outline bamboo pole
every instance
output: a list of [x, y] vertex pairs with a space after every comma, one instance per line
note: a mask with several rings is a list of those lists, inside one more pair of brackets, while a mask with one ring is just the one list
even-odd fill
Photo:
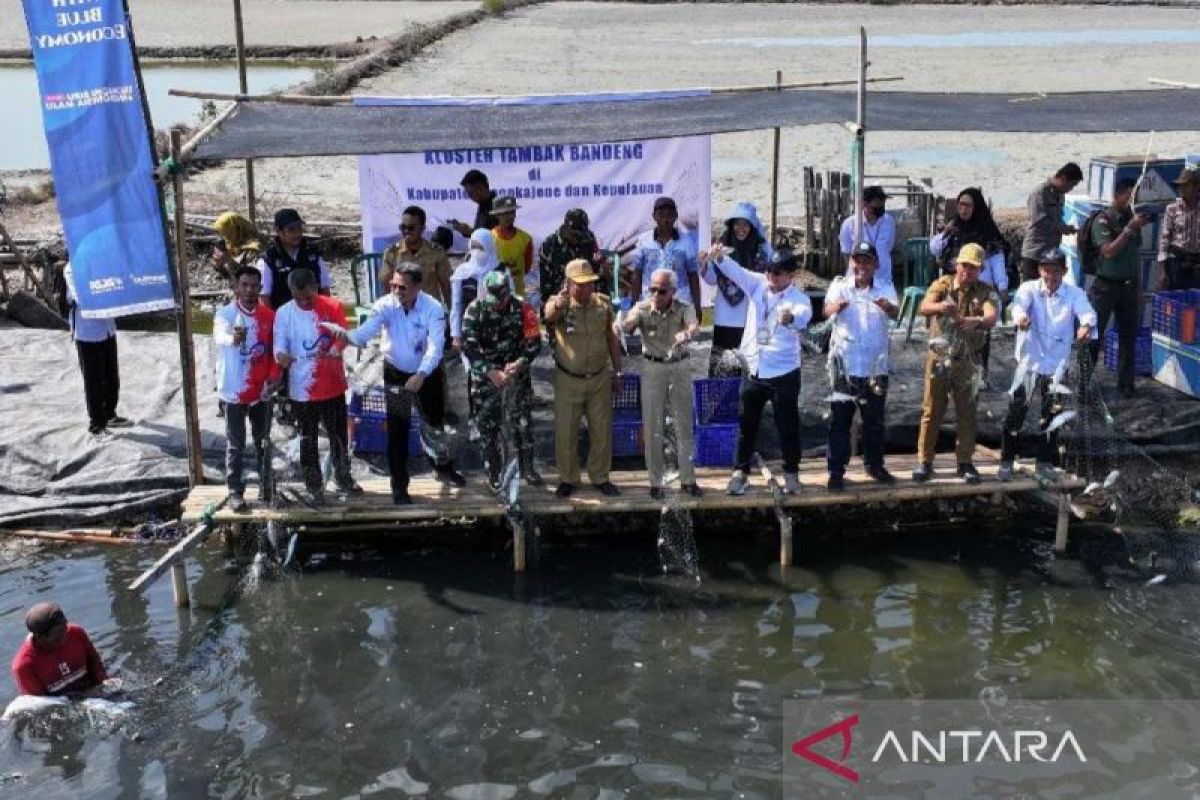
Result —
[[863, 220], [863, 211], [861, 210], [862, 194], [865, 183], [865, 139], [867, 62], [867, 39], [864, 27], [860, 27], [859, 67], [856, 116], [857, 130], [855, 134], [857, 141], [855, 170], [856, 174], [856, 182], [852, 189], [853, 197], [852, 205], [854, 216], [854, 234], [853, 243], [857, 244], [861, 239]]
[[[237, 66], [239, 81], [239, 90], [242, 95], [248, 95], [248, 89], [242, 9], [241, 0], [233, 0], [233, 5], [235, 28], [235, 41]], [[253, 224], [256, 220], [255, 181], [253, 159], [246, 159], [244, 163], [245, 167], [245, 172], [248, 218]]]
[[[233, 102], [220, 112], [208, 123], [200, 129], [185, 143], [181, 146], [178, 156], [180, 166], [191, 154], [207, 136], [237, 110], [239, 103]], [[167, 174], [165, 165], [160, 165], [155, 172], [161, 181]]]
[[1061, 490], [1058, 494], [1058, 503], [1055, 540], [1054, 548], [1055, 552], [1060, 554], [1066, 552], [1069, 532], [1069, 522], [1070, 514], [1068, 493]]
[[177, 608], [182, 608], [190, 605], [190, 594], [187, 579], [186, 566], [183, 562], [179, 562], [172, 565], [171, 571], [172, 575], [173, 598]]
[[[184, 218], [183, 176], [182, 169], [178, 168], [171, 174], [175, 208], [175, 257], [177, 274], [178, 312], [177, 326], [179, 341], [186, 427], [190, 485], [195, 486], [204, 483], [203, 464], [198, 412], [195, 364], [190, 304], [189, 275], [186, 242], [186, 223]], [[170, 135], [172, 159], [179, 165], [181, 133], [175, 128]]]
[[[781, 128], [777, 126], [773, 130], [773, 145], [771, 187], [770, 223], [770, 237], [775, 238], [777, 227], [777, 216], [781, 135]], [[782, 70], [776, 70], [776, 88], [782, 87]]]
[[168, 546], [169, 542], [152, 539], [142, 539], [111, 535], [108, 531], [94, 530], [46, 531], [30, 529], [0, 529], [0, 535], [49, 541], [122, 546], [139, 546], [143, 545], [160, 546]]
[[149, 568], [128, 585], [128, 591], [139, 592], [159, 578], [170, 568], [177, 565], [186, 554], [200, 545], [212, 532], [214, 527], [212, 523], [206, 522], [200, 524], [164, 554]]

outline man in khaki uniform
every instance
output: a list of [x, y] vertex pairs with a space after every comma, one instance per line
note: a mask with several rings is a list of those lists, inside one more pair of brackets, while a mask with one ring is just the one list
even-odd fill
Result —
[[402, 212], [400, 227], [403, 239], [388, 247], [383, 256], [384, 272], [393, 271], [402, 263], [417, 263], [422, 269], [421, 291], [431, 296], [448, 309], [451, 305], [450, 278], [452, 270], [446, 253], [439, 245], [423, 238], [426, 225], [426, 213], [420, 206], [410, 206]]
[[980, 356], [988, 331], [996, 324], [998, 313], [998, 299], [992, 287], [978, 280], [986, 252], [977, 243], [963, 245], [957, 257], [954, 274], [940, 277], [931, 284], [918, 311], [928, 320], [930, 349], [926, 359], [923, 408], [918, 441], [919, 464], [911, 476], [918, 482], [927, 481], [933, 474], [932, 466], [940, 425], [949, 398], [953, 396], [957, 426], [957, 474], [968, 484], [980, 483], [981, 478], [972, 461], [975, 445], [976, 409]]
[[676, 301], [677, 277], [673, 270], [659, 269], [652, 274], [648, 292], [651, 298], [637, 303], [625, 318], [623, 325], [625, 333], [640, 331], [643, 343], [642, 352], [645, 362], [641, 372], [642, 412], [646, 462], [649, 475], [651, 498], [663, 498], [664, 456], [664, 412], [669, 396], [676, 434], [678, 464], [682, 491], [694, 497], [702, 496], [696, 481], [693, 460], [693, 412], [690, 371], [686, 345], [699, 334], [699, 326], [693, 304]]
[[586, 416], [589, 430], [588, 474], [592, 483], [603, 495], [614, 496], [620, 492], [609, 479], [612, 453], [612, 392], [620, 380], [620, 347], [613, 327], [614, 317], [610, 298], [593, 290], [598, 277], [587, 261], [577, 258], [566, 265], [566, 286], [545, 304], [544, 317], [553, 334], [555, 363], [554, 398], [556, 462], [561, 480], [555, 495], [569, 497], [580, 480], [578, 441], [581, 417]]

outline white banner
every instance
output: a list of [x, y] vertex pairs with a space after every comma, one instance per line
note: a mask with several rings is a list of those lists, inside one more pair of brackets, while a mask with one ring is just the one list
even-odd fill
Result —
[[[403, 208], [414, 204], [426, 210], [430, 230], [452, 218], [471, 223], [477, 208], [458, 184], [467, 170], [478, 169], [488, 176], [491, 188], [501, 196], [515, 196], [519, 203], [516, 226], [532, 234], [536, 247], [562, 224], [564, 214], [573, 207], [586, 210], [601, 248], [618, 250], [625, 261], [639, 235], [653, 227], [652, 205], [657, 196], [672, 196], [677, 204], [681, 232], [694, 249], [701, 238], [707, 246], [710, 227], [710, 137], [700, 136], [635, 142], [429, 151], [420, 153], [359, 157], [359, 173], [364, 252], [380, 252], [399, 237], [398, 223]], [[591, 102], [613, 98], [595, 95], [554, 98], [558, 102]], [[372, 103], [431, 102], [365, 98], [357, 102]], [[547, 102], [547, 98], [528, 98], [528, 102]], [[457, 102], [471, 104], [479, 102], [467, 98]]]

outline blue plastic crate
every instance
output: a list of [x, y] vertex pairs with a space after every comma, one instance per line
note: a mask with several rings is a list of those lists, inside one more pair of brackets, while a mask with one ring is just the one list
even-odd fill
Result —
[[[387, 450], [386, 404], [384, 390], [373, 387], [365, 396], [353, 392], [347, 408], [353, 433], [351, 443], [355, 454], [384, 454]], [[423, 451], [419, 437], [420, 425], [418, 416], [414, 413], [411, 419], [408, 441], [408, 455], [413, 456], [420, 455]]]
[[[1153, 372], [1151, 338], [1151, 330], [1147, 328], [1141, 328], [1138, 333], [1135, 346], [1135, 375], [1142, 376], [1150, 376]], [[1117, 331], [1115, 325], [1110, 325], [1106, 333], [1104, 345], [1104, 362], [1107, 369], [1114, 372], [1117, 370], [1118, 358], [1118, 350]]]
[[1158, 382], [1194, 397], [1200, 397], [1200, 347], [1174, 342], [1155, 332], [1152, 337], [1153, 378]]
[[695, 466], [720, 467], [732, 468], [735, 459], [738, 424], [697, 424], [695, 428]]
[[612, 402], [614, 420], [641, 420], [641, 385], [640, 374], [626, 374], [622, 376], [620, 390], [613, 393]]
[[[1145, 164], [1144, 155], [1131, 155], [1126, 157], [1098, 157], [1091, 159], [1087, 179], [1089, 197], [1107, 203], [1111, 202], [1116, 182], [1122, 178], [1128, 177], [1137, 180], [1141, 178], [1138, 194], [1138, 202], [1170, 202], [1178, 195], [1174, 183], [1185, 166], [1185, 159], [1153, 159]], [[1143, 179], [1142, 174], [1144, 163], [1147, 169]]]
[[736, 423], [738, 419], [740, 378], [722, 378], [720, 379], [696, 379], [693, 383], [694, 419], [696, 425], [723, 424]]
[[644, 454], [643, 426], [641, 420], [614, 420], [612, 428], [612, 456], [620, 457], [640, 456]]
[[1200, 313], [1200, 291], [1194, 290], [1156, 292], [1153, 298], [1152, 325], [1153, 331], [1177, 342], [1188, 344], [1195, 343], [1197, 338], [1197, 317]]

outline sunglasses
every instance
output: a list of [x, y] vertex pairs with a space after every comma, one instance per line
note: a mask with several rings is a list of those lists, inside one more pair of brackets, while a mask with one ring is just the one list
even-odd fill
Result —
[[660, 287], [652, 286], [647, 290], [654, 294], [668, 294], [673, 290], [668, 287]]

